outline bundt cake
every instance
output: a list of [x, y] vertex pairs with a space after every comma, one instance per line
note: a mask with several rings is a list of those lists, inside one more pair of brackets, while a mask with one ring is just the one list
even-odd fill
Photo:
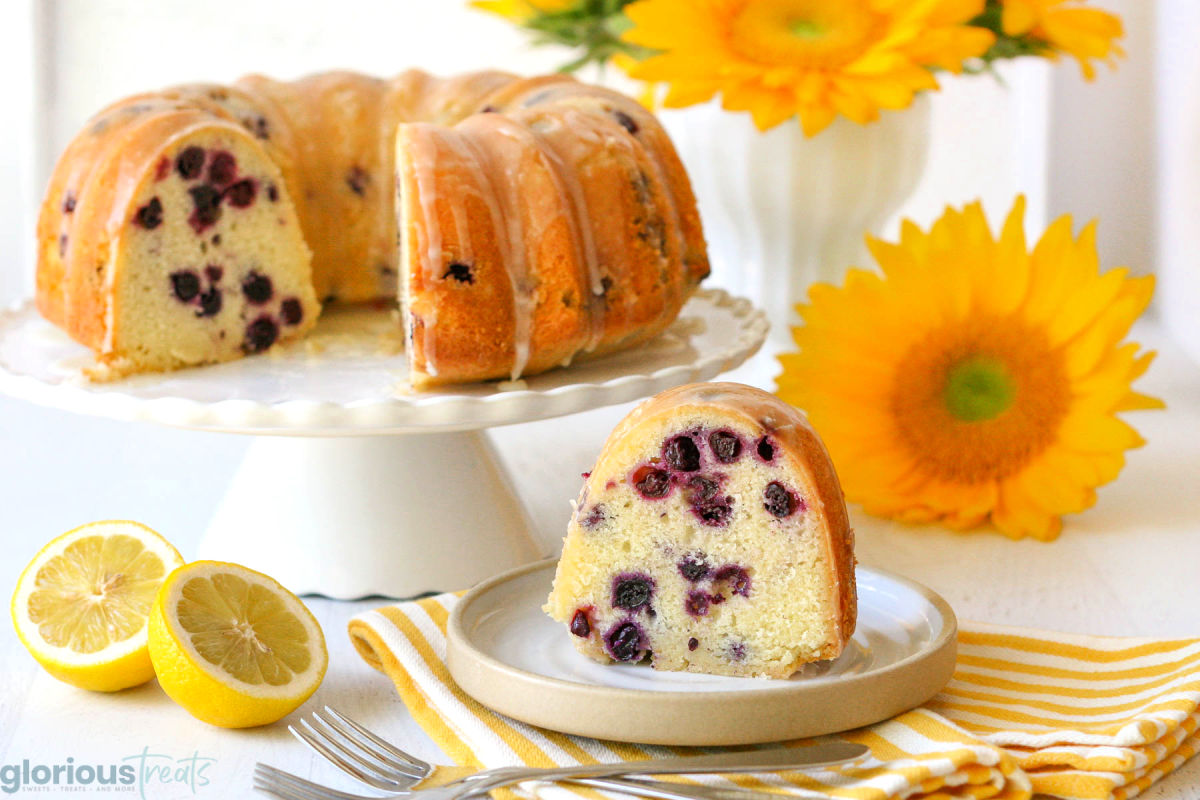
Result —
[[663, 331], [709, 269], [690, 182], [654, 115], [624, 95], [558, 75], [528, 79], [492, 71], [440, 79], [416, 70], [385, 80], [335, 71], [288, 82], [250, 75], [229, 86], [196, 84], [130, 97], [102, 110], [73, 140], [56, 165], [39, 218], [38, 306], [44, 316], [96, 352], [98, 378], [230, 360], [303, 335], [314, 325], [323, 303], [386, 300], [399, 304], [414, 387], [535, 374], [588, 354], [628, 347]]
[[637, 662], [648, 658], [655, 668], [725, 675], [786, 678], [808, 662], [838, 657], [855, 629], [857, 603], [852, 535], [838, 478], [821, 441], [799, 411], [764, 391], [736, 383], [709, 383], [674, 388], [640, 404], [611, 433], [584, 485], [572, 516], [546, 612], [565, 625], [579, 652], [602, 661]]

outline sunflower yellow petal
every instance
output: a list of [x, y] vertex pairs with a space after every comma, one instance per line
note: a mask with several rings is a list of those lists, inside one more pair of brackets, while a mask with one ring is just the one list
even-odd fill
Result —
[[1075, 408], [1095, 413], [1111, 413], [1116, 411], [1165, 407], [1161, 400], [1130, 391], [1129, 384], [1143, 373], [1154, 356], [1154, 352], [1139, 354], [1140, 345], [1133, 343], [1128, 343], [1108, 351], [1088, 374], [1077, 379], [1075, 383], [1077, 397]]
[[1033, 273], [1032, 288], [1025, 301], [1022, 312], [1025, 319], [1044, 324], [1056, 314], [1067, 297], [1077, 288], [1070, 260], [1073, 243], [1071, 232], [1072, 222], [1070, 215], [1064, 215], [1051, 223], [1035, 246], [1031, 254], [1031, 269]]
[[1082, 376], [1095, 367], [1107, 349], [1111, 348], [1127, 334], [1133, 323], [1149, 304], [1154, 288], [1154, 280], [1152, 276], [1126, 280], [1116, 298], [1108, 303], [1087, 328], [1081, 331], [1071, 343], [1067, 363], [1068, 373], [1074, 377]]
[[981, 515], [969, 514], [959, 512], [955, 512], [941, 517], [941, 523], [952, 530], [960, 532], [965, 532], [980, 527], [989, 517], [985, 514]]
[[625, 41], [651, 49], [657, 53], [629, 71], [639, 79], [666, 83], [671, 105], [682, 105], [688, 98], [713, 96], [694, 87], [678, 91], [672, 85], [679, 81], [711, 80], [726, 109], [749, 112], [757, 126], [765, 129], [797, 116], [806, 135], [818, 135], [838, 114], [864, 124], [878, 118], [880, 110], [908, 107], [915, 92], [937, 89], [934, 69], [960, 71], [965, 61], [981, 55], [992, 43], [992, 33], [971, 24], [967, 9], [979, 7], [979, 0], [888, 0], [853, 0], [820, 4], [820, 22], [800, 36], [794, 29], [795, 14], [784, 4], [762, 0], [640, 0], [624, 7], [632, 26], [622, 35]]
[[1136, 448], [1141, 446], [1146, 442], [1130, 425], [1114, 417], [1091, 414], [1079, 413], [1070, 415], [1064, 421], [1060, 430], [1060, 436], [1063, 444], [1077, 451], [1098, 453]]
[[986, 0], [938, 0], [931, 9], [932, 18], [941, 23], [959, 23], [969, 21], [984, 12], [986, 5]]
[[972, 527], [979, 522], [964, 522], [964, 520], [983, 520], [997, 502], [997, 485], [990, 481], [974, 484], [951, 483], [944, 481], [928, 481], [911, 499], [938, 510], [948, 520], [957, 517], [960, 521], [956, 528]]
[[1031, 261], [1028, 254], [1024, 229], [1024, 220], [1026, 203], [1024, 195], [1019, 195], [1005, 221], [988, 265], [979, 271], [975, 293], [980, 300], [980, 311], [1002, 317], [1012, 314], [1026, 298], [1031, 279]]
[[1025, 0], [1006, 0], [1002, 6], [1002, 13], [1001, 28], [1006, 35], [1017, 36], [1029, 32], [1037, 22], [1038, 18], [1036, 9], [1033, 5]]
[[1048, 467], [1080, 486], [1097, 487], [1115, 480], [1125, 463], [1123, 452], [1099, 454], [1095, 453], [1082, 453], [1064, 448], [1060, 448], [1045, 458]]
[[1025, 496], [1021, 487], [1011, 482], [1000, 486], [1000, 499], [991, 516], [991, 520], [998, 530], [1011, 538], [1017, 539], [1029, 536], [1044, 541], [1049, 541], [1057, 538], [1061, 531], [1062, 525], [1060, 517], [1044, 512]]
[[1019, 485], [1025, 499], [1049, 515], [1059, 516], [1069, 513], [1078, 513], [1094, 505], [1096, 498], [1094, 490], [1090, 487], [1070, 480], [1068, 475], [1054, 469], [1055, 458], [1043, 458], [1030, 465], [1012, 480]]
[[1125, 55], [1117, 41], [1125, 34], [1119, 17], [1102, 9], [1056, 0], [1004, 0], [1001, 27], [1006, 35], [1026, 38], [1042, 46], [1045, 57], [1055, 60], [1061, 53], [1075, 58], [1085, 78], [1091, 80], [1096, 76], [1093, 60], [1102, 60], [1113, 66], [1117, 58]]
[[1068, 341], [1082, 331], [1101, 314], [1123, 289], [1128, 270], [1119, 268], [1102, 275], [1096, 280], [1084, 283], [1080, 286], [1079, 290], [1066, 298], [1058, 315], [1053, 318], [1047, 328], [1050, 341], [1056, 345]]
[[696, 81], [686, 82], [678, 81], [668, 87], [668, 91], [664, 96], [663, 103], [665, 107], [676, 108], [681, 108], [710, 101], [718, 91], [713, 83], [704, 81]]
[[1167, 408], [1166, 403], [1162, 399], [1136, 392], [1131, 392], [1119, 403], [1112, 409], [1117, 412], [1144, 410], [1159, 410]]

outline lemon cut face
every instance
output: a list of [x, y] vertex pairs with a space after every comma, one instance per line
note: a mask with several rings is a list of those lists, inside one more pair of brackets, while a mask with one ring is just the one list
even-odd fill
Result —
[[18, 636], [38, 662], [54, 676], [79, 687], [101, 691], [114, 691], [144, 683], [154, 676], [148, 652], [147, 619], [160, 586], [168, 574], [184, 562], [174, 547], [148, 527], [131, 521], [101, 521], [79, 527], [51, 541], [32, 560], [18, 580], [10, 608]]
[[159, 591], [150, 620], [150, 654], [161, 685], [168, 695], [197, 718], [224, 727], [246, 727], [274, 722], [302, 704], [318, 687], [327, 667], [327, 653], [321, 628], [301, 601], [272, 578], [238, 565], [216, 562], [196, 562], [173, 572]]
[[188, 634], [197, 655], [205, 662], [248, 686], [286, 686], [309, 670], [314, 660], [309, 644], [313, 638], [303, 623], [278, 593], [258, 583], [252, 583], [237, 574], [222, 572], [208, 577], [194, 577], [182, 584], [176, 610], [179, 627]]

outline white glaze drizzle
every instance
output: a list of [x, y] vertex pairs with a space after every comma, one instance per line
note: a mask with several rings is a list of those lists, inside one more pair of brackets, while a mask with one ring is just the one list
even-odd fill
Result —
[[[534, 317], [537, 305], [536, 286], [536, 251], [531, 251], [530, 242], [536, 243], [542, 235], [537, 231], [528, 231], [521, 212], [523, 204], [520, 197], [519, 162], [510, 158], [504, 161], [504, 191], [499, 194], [503, 202], [509, 237], [510, 258], [507, 262], [513, 295], [514, 331], [514, 360], [512, 380], [517, 382], [530, 360]], [[480, 119], [492, 128], [495, 133], [519, 145], [525, 143], [521, 128], [516, 122], [497, 114], [489, 114]], [[525, 149], [517, 147], [520, 153]]]
[[[541, 166], [546, 177], [551, 181], [558, 211], [552, 216], [536, 214], [530, 215], [528, 223], [533, 229], [526, 232], [527, 239], [533, 242], [534, 249], [530, 251], [536, 270], [537, 266], [537, 247], [548, 230], [560, 219], [567, 225], [569, 233], [567, 240], [573, 250], [572, 263], [578, 265], [587, 264], [590, 255], [592, 262], [597, 261], [594, 251], [593, 239], [590, 227], [583, 226], [582, 230], [576, 215], [572, 213], [571, 191], [566, 184], [575, 173], [564, 173], [562, 160], [528, 124], [526, 117], [519, 120], [508, 118], [506, 122], [496, 125], [497, 133], [511, 138], [524, 150], [532, 150], [532, 156]], [[589, 333], [581, 344], [573, 344], [573, 349], [563, 360], [568, 364], [583, 346], [591, 343], [597, 331], [595, 320], [602, 319], [603, 305], [599, 305], [599, 313], [593, 313], [591, 301], [581, 306]], [[602, 325], [597, 329], [602, 332]]]
[[471, 119], [471, 127], [460, 127], [450, 141], [473, 171], [488, 208], [496, 238], [499, 243], [503, 262], [510, 281], [513, 306], [513, 342], [514, 358], [510, 378], [515, 382], [521, 375], [529, 361], [533, 318], [536, 301], [530, 270], [524, 226], [522, 221], [519, 176], [514, 168], [517, 163], [501, 154], [494, 143], [482, 148], [471, 129], [479, 126], [487, 133], [513, 138], [509, 127], [516, 124], [498, 115], [482, 115]]
[[604, 296], [603, 272], [601, 267], [586, 196], [579, 178], [579, 162], [586, 153], [577, 146], [582, 139], [567, 133], [568, 121], [560, 114], [547, 113], [530, 126], [531, 133], [540, 144], [565, 192], [567, 211], [580, 257], [575, 260], [586, 269], [586, 282], [590, 290], [586, 305], [589, 323], [589, 337], [583, 349], [588, 352], [594, 350], [603, 338], [606, 307]]
[[[433, 292], [443, 258], [443, 243], [436, 211], [436, 183], [435, 166], [437, 159], [437, 148], [434, 140], [439, 130], [431, 125], [413, 126], [403, 138], [409, 150], [403, 155], [411, 166], [418, 202], [423, 220], [420, 229], [425, 237], [425, 245], [422, 249], [419, 241], [414, 244], [424, 280], [426, 292]], [[430, 303], [422, 309], [424, 370], [430, 376], [437, 376], [436, 352], [437, 303]], [[411, 303], [412, 293], [407, 293], [410, 301], [408, 312], [411, 317], [416, 315]], [[401, 219], [400, 224], [408, 233], [405, 221]]]
[[[582, 190], [574, 173], [565, 169], [562, 159], [544, 137], [532, 127], [522, 126], [521, 130], [525, 139], [535, 150], [539, 158], [546, 167], [548, 175], [554, 184], [560, 210], [559, 215], [568, 227], [568, 242], [574, 251], [572, 263], [587, 270], [587, 302], [581, 304], [588, 328], [588, 337], [585, 341], [585, 347], [592, 350], [603, 331], [603, 305], [594, 302], [595, 288], [603, 289], [591, 227], [581, 223], [581, 215], [575, 210], [580, 202], [586, 203], [582, 195]], [[534, 236], [540, 239], [543, 232], [555, 222], [553, 218], [544, 221], [542, 228]], [[580, 348], [576, 348], [562, 362], [563, 366], [569, 365]]]

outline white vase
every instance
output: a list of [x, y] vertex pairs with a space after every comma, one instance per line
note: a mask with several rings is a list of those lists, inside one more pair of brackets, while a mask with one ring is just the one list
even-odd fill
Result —
[[817, 281], [839, 282], [848, 266], [868, 266], [869, 255], [864, 242], [865, 233], [877, 233], [915, 188], [925, 165], [929, 140], [930, 102], [921, 94], [908, 110], [883, 112], [878, 120], [865, 126], [840, 117], [815, 137], [806, 137], [794, 119], [765, 132], [757, 131], [749, 114], [724, 111], [717, 101], [681, 110], [664, 110], [660, 115], [691, 176], [708, 242], [713, 273], [708, 283], [747, 297], [768, 313], [772, 329], [765, 351], [777, 353], [792, 347], [789, 328], [800, 321], [793, 308], [807, 297], [808, 286]]

